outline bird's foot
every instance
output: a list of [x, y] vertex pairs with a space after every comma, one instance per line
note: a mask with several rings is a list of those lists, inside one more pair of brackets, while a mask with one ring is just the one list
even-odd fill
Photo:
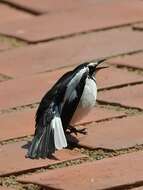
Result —
[[72, 133], [73, 133], [77, 136], [78, 133], [86, 135], [87, 133], [86, 128], [78, 129], [72, 126], [70, 126], [68, 127], [70, 135]]

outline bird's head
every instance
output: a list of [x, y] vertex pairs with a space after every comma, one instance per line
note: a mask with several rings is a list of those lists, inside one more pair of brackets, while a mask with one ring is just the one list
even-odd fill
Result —
[[89, 70], [89, 74], [90, 76], [94, 76], [99, 70], [107, 68], [107, 66], [102, 66], [98, 67], [100, 64], [106, 61], [106, 59], [100, 59], [91, 61], [89, 63], [88, 62], [86, 66], [87, 66]]

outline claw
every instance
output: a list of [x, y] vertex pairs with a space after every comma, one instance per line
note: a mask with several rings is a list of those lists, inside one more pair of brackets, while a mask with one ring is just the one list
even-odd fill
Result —
[[86, 128], [82, 128], [84, 129], [77, 129], [77, 132], [85, 135], [87, 134]]
[[73, 133], [77, 136], [78, 133], [86, 135], [87, 133], [86, 128], [80, 129], [78, 129], [74, 127], [69, 126], [71, 127], [67, 128], [71, 131], [69, 132], [70, 134]]

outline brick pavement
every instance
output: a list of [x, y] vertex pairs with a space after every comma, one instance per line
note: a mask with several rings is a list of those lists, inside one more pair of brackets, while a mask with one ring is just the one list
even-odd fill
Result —
[[78, 166], [61, 169], [59, 169], [52, 171], [48, 171], [44, 173], [39, 174], [31, 175], [31, 177], [23, 177], [19, 178], [20, 181], [27, 182], [31, 182], [42, 185], [42, 186], [47, 187], [51, 187], [54, 189], [67, 189], [71, 190], [75, 188], [83, 190], [92, 189], [90, 190], [99, 189], [115, 189], [121, 187], [125, 188], [126, 185], [136, 184], [138, 181], [142, 182], [143, 171], [141, 167], [143, 159], [143, 152], [139, 152], [137, 153], [131, 153], [128, 155], [124, 155], [114, 158], [105, 159], [101, 161], [83, 164]]
[[[32, 0], [27, 1], [9, 0], [0, 1], [0, 115], [0, 189], [40, 190], [42, 187], [54, 189], [62, 189], [67, 190], [75, 188], [80, 189], [108, 190], [115, 189], [125, 190], [126, 189], [143, 189], [143, 130], [142, 126], [143, 120], [143, 32], [143, 1], [139, 0], [132, 1], [126, 0], [111, 0], [79, 1], [66, 0], [59, 1], [45, 0], [38, 1]], [[109, 58], [107, 61], [109, 68], [100, 72], [97, 76], [97, 81], [99, 90], [98, 95], [98, 102], [96, 106], [90, 113], [75, 124], [78, 128], [86, 127], [88, 132], [86, 136], [80, 135], [68, 140], [74, 142], [66, 149], [56, 152], [53, 158], [47, 159], [32, 160], [25, 157], [27, 149], [31, 140], [31, 136], [34, 132], [34, 117], [36, 109], [41, 98], [60, 76], [82, 62], [103, 57]]]
[[[100, 148], [114, 150], [123, 149], [136, 146], [137, 145], [143, 144], [143, 129], [142, 125], [143, 121], [143, 114], [139, 116], [130, 117], [119, 119], [115, 119], [111, 121], [98, 123], [95, 123], [88, 126], [87, 131], [88, 135], [87, 136], [79, 134], [78, 137], [74, 136], [73, 140], [71, 137], [71, 141], [77, 143], [81, 146], [84, 147], [91, 149], [96, 149]], [[74, 139], [77, 138], [78, 142]], [[80, 127], [83, 128], [83, 126]]]
[[47, 0], [41, 0], [40, 3], [41, 1], [40, 5], [38, 0], [29, 0], [28, 3], [24, 0], [19, 1], [17, 0], [5, 0], [5, 1], [14, 6], [25, 9], [25, 10], [30, 11], [37, 14], [41, 14], [54, 12], [61, 11], [68, 11], [74, 9], [79, 8], [84, 5], [85, 6], [89, 5], [93, 5], [94, 2], [90, 1], [89, 2], [80, 0], [76, 1], [66, 0], [57, 1]]
[[[0, 141], [16, 138], [23, 137], [30, 135], [32, 135], [34, 132], [34, 127], [35, 123], [34, 122], [34, 118], [36, 110], [35, 109], [29, 110], [25, 109], [27, 110], [22, 111], [12, 112], [8, 114], [1, 114], [0, 116], [0, 120], [1, 126], [5, 126], [0, 128]], [[75, 125], [88, 124], [86, 123], [97, 122], [107, 120], [114, 118], [118, 118], [126, 116], [126, 115], [123, 111], [117, 112], [113, 110], [108, 110], [104, 108], [97, 107], [94, 109], [88, 114], [83, 118], [76, 123], [74, 123]], [[97, 115], [96, 116], [96, 117], [93, 116]]]
[[142, 63], [143, 55], [142, 53], [138, 53], [140, 54], [136, 54], [131, 56], [120, 57], [113, 59], [110, 61], [108, 61], [112, 64], [114, 64], [121, 67], [121, 66], [124, 67], [124, 66], [130, 68], [143, 70], [143, 65]]
[[[94, 3], [93, 6], [88, 6], [78, 9], [71, 11], [66, 12], [57, 14], [48, 14], [40, 16], [37, 18], [33, 18], [22, 21], [18, 21], [6, 24], [3, 24], [0, 30], [1, 33], [19, 38], [29, 42], [34, 42], [43, 41], [75, 34], [102, 29], [111, 28], [118, 26], [126, 25], [132, 23], [142, 21], [143, 14], [142, 10], [143, 2], [136, 0], [132, 1], [124, 0], [119, 1], [121, 2], [117, 1], [114, 4], [113, 1], [109, 1], [108, 4], [99, 4]], [[126, 10], [128, 9], [128, 15]], [[88, 21], [90, 17], [90, 22]]]
[[0, 186], [0, 190], [14, 190], [14, 189], [6, 187], [2, 186], [4, 187]]
[[4, 42], [0, 42], [0, 51], [3, 51], [9, 49], [11, 46], [8, 44]]
[[1, 19], [0, 20], [0, 24], [4, 24], [14, 21], [24, 19], [24, 20], [30, 18], [31, 18], [34, 16], [30, 14], [19, 10], [10, 8], [10, 7], [3, 4], [0, 4], [0, 15]]
[[1, 154], [0, 155], [0, 176], [5, 176], [10, 174], [14, 174], [21, 173], [26, 171], [30, 171], [35, 169], [48, 167], [49, 166], [53, 164], [61, 163], [65, 161], [78, 159], [85, 158], [86, 156], [81, 154], [70, 150], [64, 150], [58, 151], [53, 155], [53, 159], [38, 159], [40, 160], [33, 159], [29, 159], [24, 156], [26, 156], [27, 148], [30, 142], [30, 139], [27, 143], [27, 141], [21, 141], [19, 142], [2, 145], [0, 147]]

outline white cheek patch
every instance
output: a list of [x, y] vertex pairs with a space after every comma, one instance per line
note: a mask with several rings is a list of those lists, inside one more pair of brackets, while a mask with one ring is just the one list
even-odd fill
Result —
[[99, 64], [97, 63], [99, 62], [92, 62], [87, 65], [89, 66], [93, 66], [94, 67]]

